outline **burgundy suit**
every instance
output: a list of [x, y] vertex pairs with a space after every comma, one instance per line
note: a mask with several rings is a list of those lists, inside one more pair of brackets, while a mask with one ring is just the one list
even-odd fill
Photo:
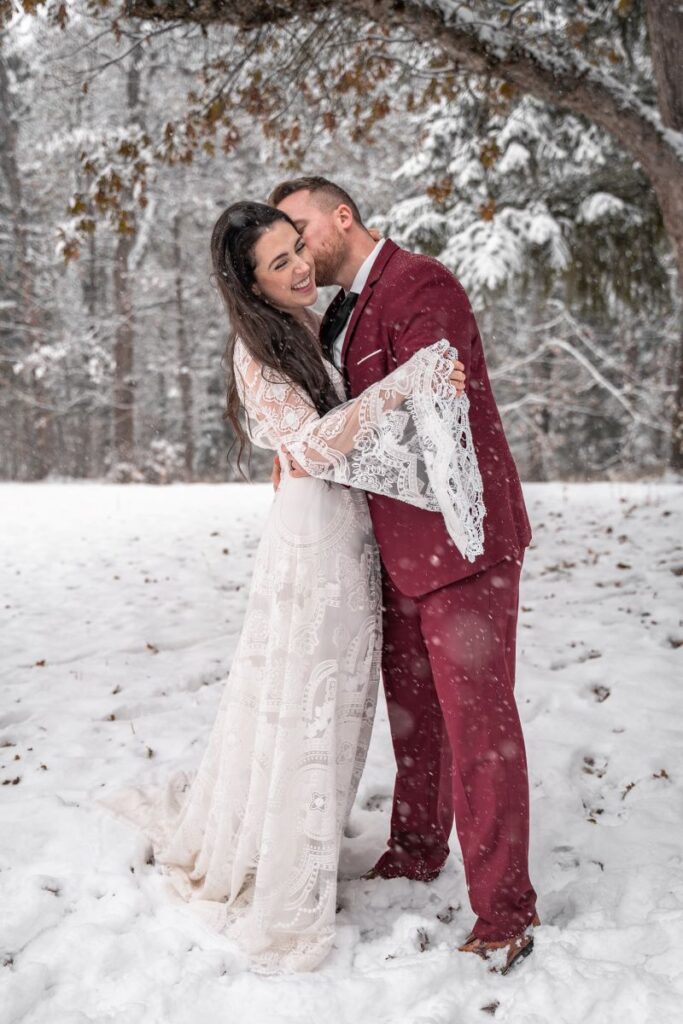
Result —
[[[432, 878], [448, 856], [448, 840], [454, 812], [470, 899], [477, 918], [474, 932], [482, 939], [504, 939], [520, 932], [533, 918], [536, 896], [528, 877], [528, 781], [524, 742], [513, 692], [519, 573], [531, 535], [520, 483], [490, 386], [480, 335], [467, 296], [453, 275], [434, 259], [405, 251], [386, 239], [351, 315], [342, 350], [342, 366], [349, 395], [354, 397], [408, 359], [415, 351], [445, 337], [454, 345], [465, 368], [471, 428], [484, 488], [484, 553], [472, 563], [463, 558], [450, 539], [442, 516], [383, 496], [369, 495], [369, 507], [384, 568], [384, 629], [383, 674], [397, 767], [389, 848], [379, 863], [382, 873]], [[325, 316], [333, 315], [340, 293]]]

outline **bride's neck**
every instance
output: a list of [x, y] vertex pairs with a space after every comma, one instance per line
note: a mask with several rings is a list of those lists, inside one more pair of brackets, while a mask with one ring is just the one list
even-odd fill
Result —
[[318, 323], [314, 313], [313, 313], [306, 307], [301, 307], [295, 311], [291, 310], [291, 315], [306, 328], [317, 337], [318, 335]]

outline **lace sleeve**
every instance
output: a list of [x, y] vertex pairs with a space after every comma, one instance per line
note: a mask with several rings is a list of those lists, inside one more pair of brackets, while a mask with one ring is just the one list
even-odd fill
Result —
[[457, 396], [449, 378], [456, 352], [445, 338], [416, 352], [410, 359], [358, 397], [339, 406], [322, 418], [309, 421], [286, 442], [287, 449], [309, 474], [394, 498], [443, 515], [451, 539], [464, 557], [473, 562], [483, 551], [483, 488], [469, 423], [469, 400], [466, 395]]
[[252, 357], [242, 342], [238, 338], [234, 352], [234, 366], [238, 390], [246, 415], [249, 436], [253, 443], [261, 447], [277, 450], [285, 442], [296, 437], [307, 422], [319, 419], [319, 415], [309, 397], [301, 393], [290, 380], [271, 368], [265, 367]]

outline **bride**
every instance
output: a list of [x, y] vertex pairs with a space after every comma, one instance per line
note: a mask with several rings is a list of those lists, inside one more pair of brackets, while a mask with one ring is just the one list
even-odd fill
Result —
[[[247, 440], [278, 453], [283, 473], [258, 549], [243, 627], [206, 750], [194, 774], [177, 773], [162, 787], [129, 787], [99, 799], [102, 806], [141, 829], [152, 841], [156, 862], [183, 898], [214, 928], [237, 940], [258, 971], [311, 970], [321, 962], [333, 943], [340, 842], [366, 756], [375, 707], [381, 652], [380, 566], [364, 490], [385, 494], [444, 514], [453, 541], [472, 560], [481, 549], [481, 522], [463, 496], [463, 473], [477, 468], [468, 423], [463, 371], [447, 341], [439, 339], [353, 401], [345, 401], [343, 378], [324, 358], [312, 306], [317, 298], [314, 261], [289, 217], [264, 204], [241, 202], [228, 207], [215, 225], [211, 243], [213, 270], [232, 325], [226, 353], [229, 377], [227, 413], [243, 450]], [[300, 466], [310, 475], [302, 480], [291, 473]]]

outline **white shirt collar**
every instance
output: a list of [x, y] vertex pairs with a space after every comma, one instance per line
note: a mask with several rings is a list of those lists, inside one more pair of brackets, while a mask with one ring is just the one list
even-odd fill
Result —
[[357, 273], [350, 288], [350, 292], [360, 294], [366, 284], [372, 268], [377, 257], [386, 239], [380, 239], [372, 250], [368, 255], [362, 264]]

